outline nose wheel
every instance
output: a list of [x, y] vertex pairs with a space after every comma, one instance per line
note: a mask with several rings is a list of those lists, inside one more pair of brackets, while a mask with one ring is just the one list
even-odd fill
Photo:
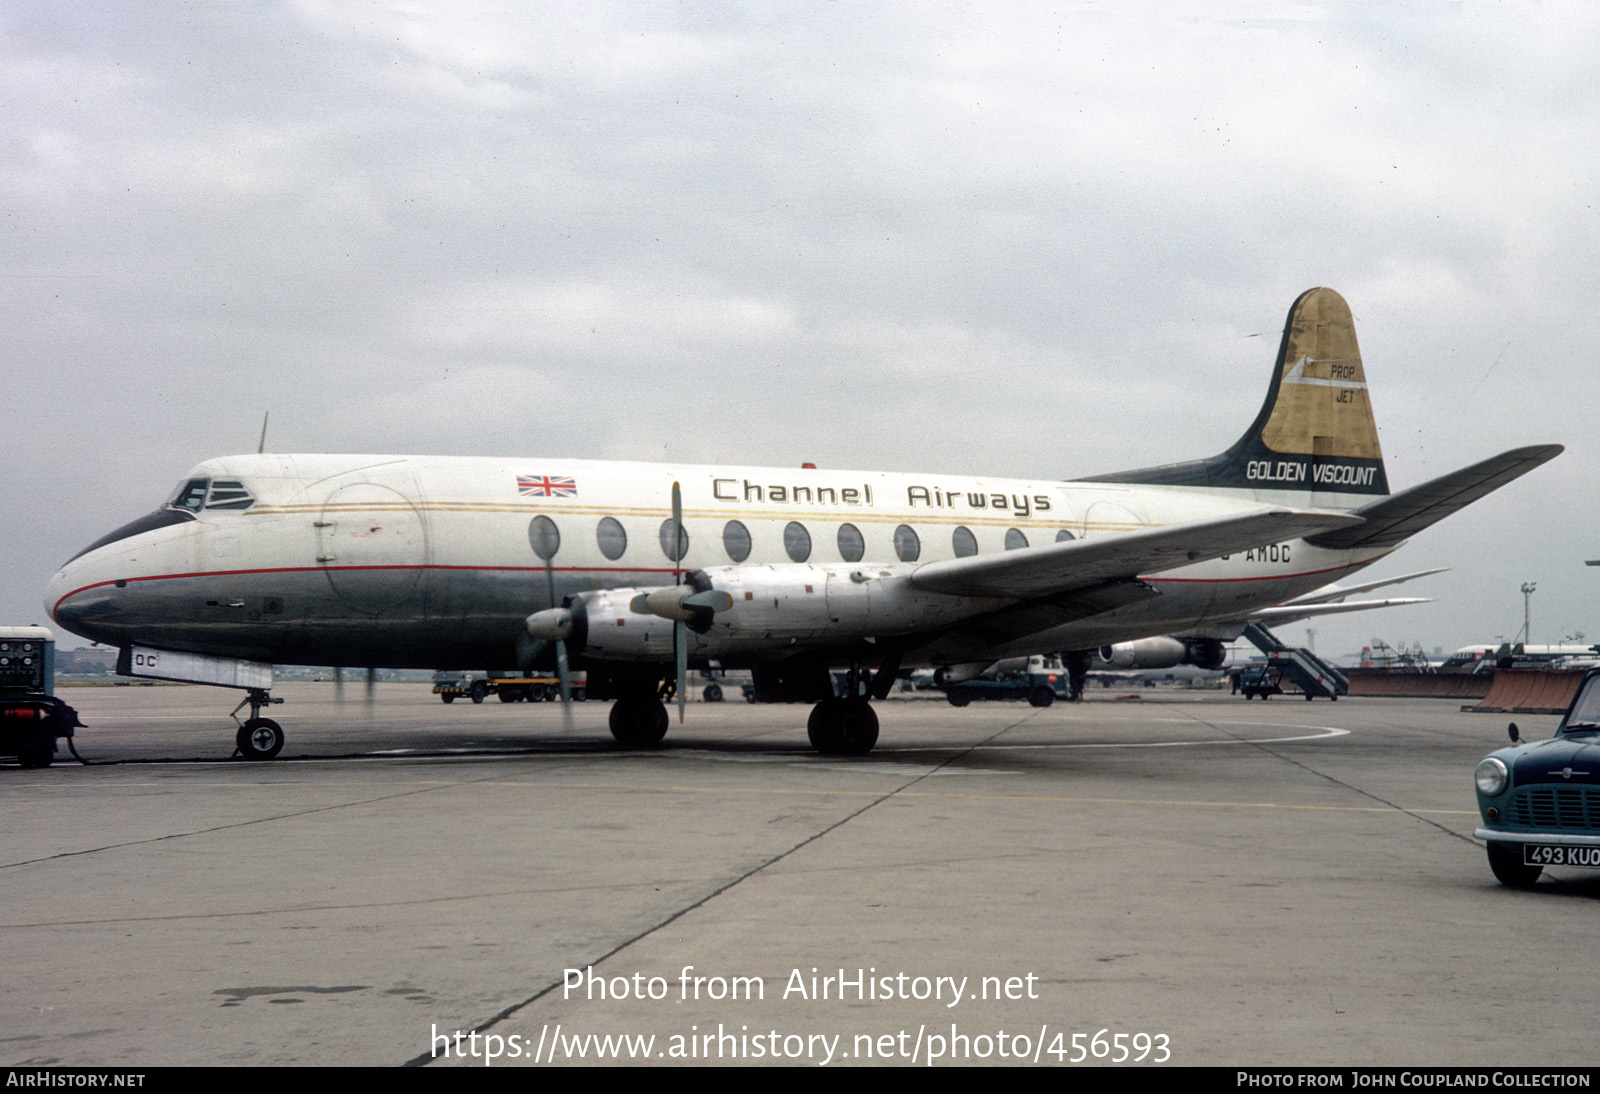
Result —
[[[246, 698], [235, 707], [231, 715], [239, 725], [235, 740], [238, 753], [242, 758], [250, 760], [268, 760], [277, 756], [285, 743], [285, 735], [280, 725], [273, 720], [259, 716], [263, 707], [284, 702], [281, 698], [272, 698], [267, 691], [259, 689], [248, 689]], [[250, 717], [241, 723], [237, 717], [238, 711], [247, 705], [250, 707]]]
[[263, 718], [252, 718], [243, 723], [236, 734], [236, 744], [241, 756], [251, 760], [266, 760], [274, 758], [282, 749], [285, 739], [284, 731], [274, 720]]

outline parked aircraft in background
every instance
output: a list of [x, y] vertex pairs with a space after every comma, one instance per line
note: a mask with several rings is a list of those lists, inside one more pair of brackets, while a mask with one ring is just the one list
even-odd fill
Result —
[[[903, 666], [942, 666], [953, 673], [1028, 654], [1086, 650], [1163, 635], [1209, 643], [1223, 626], [1296, 601], [1389, 554], [1411, 535], [1559, 454], [1559, 444], [1519, 448], [1390, 495], [1349, 308], [1337, 292], [1308, 290], [1292, 305], [1264, 405], [1235, 445], [1209, 459], [1068, 481], [535, 458], [256, 454], [209, 460], [193, 469], [161, 508], [103, 537], [64, 565], [48, 585], [47, 610], [64, 629], [121, 648], [121, 672], [241, 687], [252, 710], [236, 734], [243, 755], [266, 758], [282, 747], [282, 729], [265, 717], [273, 663], [432, 668], [586, 670], [589, 698], [613, 699], [610, 730], [625, 745], [656, 745], [668, 728], [664, 698], [683, 695], [686, 670], [711, 662], [752, 669], [758, 700], [814, 702], [808, 735], [821, 752], [866, 753], [879, 736], [873, 707]], [[847, 697], [836, 697], [829, 670], [849, 669]]]

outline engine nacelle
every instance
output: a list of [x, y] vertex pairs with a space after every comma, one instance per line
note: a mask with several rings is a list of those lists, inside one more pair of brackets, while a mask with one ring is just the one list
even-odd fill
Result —
[[934, 684], [939, 687], [945, 687], [978, 678], [995, 663], [986, 662], [972, 662], [941, 666], [936, 669], [934, 675]]
[[1160, 636], [1100, 647], [1099, 656], [1101, 661], [1115, 668], [1127, 670], [1168, 668], [1183, 663], [1188, 648], [1181, 640], [1168, 636]]
[[[718, 596], [719, 608], [689, 627], [690, 657], [724, 659], [769, 654], [805, 646], [859, 638], [899, 635], [953, 624], [982, 610], [991, 601], [927, 591], [914, 587], [908, 578], [912, 567], [850, 564], [789, 564], [708, 567], [685, 575], [696, 591], [725, 593], [732, 606]], [[592, 659], [624, 661], [666, 661], [672, 658], [673, 620], [639, 609], [664, 600], [656, 587], [601, 590], [575, 597], [571, 606], [581, 623], [573, 627], [572, 647]]]
[[1223, 668], [1227, 659], [1227, 650], [1222, 642], [1213, 638], [1187, 638], [1183, 640], [1190, 649], [1186, 662], [1207, 671], [1217, 671]]
[[1213, 671], [1221, 668], [1226, 659], [1226, 651], [1220, 640], [1205, 638], [1179, 638], [1171, 636], [1160, 636], [1100, 647], [1099, 658], [1102, 662], [1118, 669], [1131, 670], [1148, 670], [1168, 668], [1182, 664], [1186, 664]]

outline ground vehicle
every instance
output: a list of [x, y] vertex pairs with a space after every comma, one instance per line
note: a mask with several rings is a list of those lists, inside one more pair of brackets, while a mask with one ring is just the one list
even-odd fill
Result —
[[1269, 664], [1247, 666], [1239, 672], [1238, 690], [1244, 694], [1247, 700], [1258, 696], [1265, 701], [1275, 694], [1283, 694], [1283, 689], [1281, 685], [1283, 673], [1279, 667]]
[[0, 628], [0, 755], [14, 755], [23, 768], [47, 767], [53, 762], [56, 738], [73, 736], [74, 728], [82, 724], [73, 708], [54, 697], [54, 636], [47, 628], [34, 626]]
[[[491, 694], [496, 694], [501, 702], [560, 700], [560, 681], [556, 676], [539, 674], [531, 675], [515, 672], [440, 671], [434, 674], [432, 691], [447, 705], [460, 697], [466, 697], [474, 703], [481, 703]], [[584, 701], [586, 685], [583, 673], [576, 674], [571, 685], [571, 696], [574, 701]]]
[[944, 687], [948, 701], [954, 706], [963, 707], [975, 699], [1026, 699], [1034, 707], [1048, 707], [1058, 698], [1073, 699], [1069, 674], [1063, 666], [1059, 655], [1030, 656], [1024, 664], [1019, 664], [1007, 671], [988, 673]]
[[1483, 825], [1473, 834], [1486, 841], [1490, 868], [1503, 884], [1519, 888], [1534, 884], [1546, 865], [1600, 869], [1600, 668], [1588, 671], [1552, 739], [1536, 742], [1521, 742], [1515, 723], [1508, 728], [1513, 745], [1494, 752], [1479, 763], [1474, 775]]

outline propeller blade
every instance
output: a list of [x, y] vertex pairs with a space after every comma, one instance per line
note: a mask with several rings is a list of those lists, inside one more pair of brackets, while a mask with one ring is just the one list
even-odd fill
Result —
[[681, 489], [679, 482], [673, 482], [671, 496], [673, 531], [672, 538], [674, 562], [674, 585], [681, 584], [681, 564], [683, 552], [683, 535]]
[[684, 723], [687, 688], [688, 628], [685, 622], [677, 621], [673, 629], [676, 667], [676, 692], [680, 726]]
[[335, 687], [334, 694], [336, 703], [343, 703], [345, 699], [344, 686], [344, 669], [341, 667], [335, 667]]
[[[553, 574], [552, 555], [544, 558], [548, 597], [551, 608], [529, 617], [525, 624], [530, 635], [554, 640], [564, 729], [569, 732], [573, 729], [573, 718], [569, 667], [565, 639], [570, 632], [572, 623], [572, 611], [557, 606]], [[536, 632], [536, 619], [542, 631]]]
[[558, 639], [555, 643], [559, 688], [562, 706], [564, 728], [570, 732], [573, 727], [572, 703], [569, 665], [565, 641]]
[[[658, 609], [646, 599], [651, 611], [676, 619], [673, 631], [677, 701], [680, 725], [685, 719], [688, 633], [685, 619], [677, 615], [668, 615]], [[683, 533], [681, 487], [675, 480], [671, 490], [672, 522], [672, 538], [674, 562], [674, 586], [681, 586], [682, 578]], [[682, 601], [682, 596], [675, 596], [675, 600]]]
[[365, 704], [367, 716], [371, 717], [375, 703], [376, 682], [378, 670], [374, 667], [369, 667], [366, 671]]

